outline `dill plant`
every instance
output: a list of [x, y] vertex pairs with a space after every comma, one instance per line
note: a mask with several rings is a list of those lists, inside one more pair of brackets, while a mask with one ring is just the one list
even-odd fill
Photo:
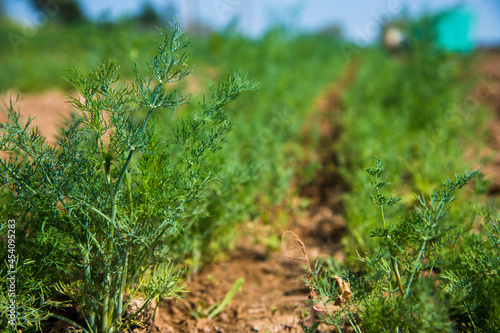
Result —
[[[0, 158], [1, 186], [11, 189], [2, 196], [2, 202], [9, 200], [9, 214], [16, 217], [19, 253], [17, 261], [18, 273], [23, 281], [18, 287], [18, 327], [40, 326], [40, 320], [52, 317], [63, 319], [85, 332], [117, 332], [135, 323], [135, 317], [152, 302], [161, 298], [180, 298], [185, 291], [182, 281], [183, 270], [173, 266], [168, 245], [172, 238], [179, 237], [187, 220], [200, 213], [196, 204], [206, 186], [220, 179], [212, 170], [207, 156], [220, 150], [232, 123], [225, 111], [225, 106], [237, 98], [242, 91], [256, 89], [256, 84], [237, 72], [210, 86], [210, 96], [199, 99], [179, 91], [176, 83], [189, 74], [191, 69], [187, 64], [189, 43], [175, 22], [167, 34], [160, 29], [161, 39], [147, 65], [149, 72], [147, 76], [136, 70], [135, 81], [131, 84], [119, 80], [117, 61], [110, 60], [85, 74], [77, 70], [68, 70], [69, 81], [79, 92], [69, 100], [79, 112], [70, 125], [62, 130], [55, 147], [49, 145], [38, 129], [31, 126], [31, 118], [24, 122], [12, 99], [5, 109], [9, 119], [0, 128], [0, 150], [12, 153], [10, 158]], [[161, 135], [154, 125], [155, 113], [169, 112], [186, 103], [195, 103], [197, 110], [175, 118], [167, 135]], [[80, 308], [86, 323], [81, 325], [55, 313], [54, 306], [64, 306], [69, 304], [53, 296], [56, 290]], [[125, 315], [129, 303], [138, 295], [145, 300], [138, 312]], [[2, 279], [1, 311], [5, 309], [4, 284]], [[5, 275], [7, 267], [1, 266], [1, 276]]]
[[[453, 332], [457, 329], [474, 332], [492, 332], [498, 330], [498, 294], [500, 290], [498, 282], [498, 271], [500, 267], [498, 257], [499, 231], [498, 222], [483, 214], [485, 221], [484, 232], [477, 234], [469, 232], [473, 224], [456, 225], [450, 212], [457, 192], [479, 174], [478, 170], [464, 172], [442, 182], [441, 187], [430, 192], [428, 196], [418, 196], [418, 204], [408, 213], [398, 219], [386, 220], [385, 213], [387, 206], [395, 205], [400, 199], [384, 193], [385, 189], [390, 183], [382, 179], [383, 165], [379, 159], [374, 159], [374, 165], [366, 170], [371, 177], [371, 184], [375, 191], [369, 198], [380, 208], [380, 225], [371, 229], [370, 237], [374, 238], [378, 246], [370, 254], [358, 255], [358, 260], [363, 264], [360, 272], [354, 273], [329, 260], [319, 260], [309, 272], [310, 277], [306, 282], [314, 292], [313, 304], [323, 304], [322, 321], [335, 326], [340, 331], [343, 324], [348, 321], [356, 332]], [[347, 289], [349, 297], [341, 299]]]

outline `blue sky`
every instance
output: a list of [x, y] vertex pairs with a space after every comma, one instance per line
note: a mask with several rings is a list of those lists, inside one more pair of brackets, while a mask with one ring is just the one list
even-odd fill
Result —
[[[240, 24], [239, 28], [250, 35], [257, 36], [274, 23], [278, 21], [287, 23], [294, 27], [309, 30], [320, 29], [326, 25], [341, 24], [345, 36], [354, 40], [361, 38], [368, 42], [374, 39], [377, 35], [376, 30], [381, 26], [380, 19], [396, 17], [405, 8], [413, 14], [442, 9], [459, 4], [465, 6], [473, 13], [475, 20], [473, 31], [476, 41], [481, 44], [500, 43], [500, 0], [391, 0], [255, 0], [148, 0], [164, 13], [170, 4], [176, 7], [181, 25], [186, 24], [191, 20], [200, 20], [218, 28], [224, 27], [236, 17], [240, 18]], [[96, 18], [106, 11], [111, 17], [136, 13], [146, 1], [138, 0], [79, 0], [85, 12], [89, 17]], [[34, 14], [29, 10], [28, 1], [24, 0], [4, 0], [8, 13], [29, 24], [34, 21]]]

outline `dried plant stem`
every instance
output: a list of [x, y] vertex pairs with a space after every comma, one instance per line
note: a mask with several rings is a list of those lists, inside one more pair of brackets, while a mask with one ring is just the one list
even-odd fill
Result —
[[[312, 271], [306, 250], [305, 245], [295, 233], [291, 231], [286, 231], [282, 236], [282, 247], [285, 254], [290, 260], [299, 260], [307, 262], [305, 264], [308, 274], [307, 279], [310, 283], [309, 287], [310, 289], [309, 294], [309, 298], [313, 300], [316, 296], [316, 293], [312, 287], [311, 278]], [[287, 250], [285, 244], [285, 238], [287, 234], [290, 234], [294, 239], [298, 245]], [[295, 257], [291, 255], [291, 251], [296, 250], [294, 249], [299, 249], [303, 256], [304, 257]]]

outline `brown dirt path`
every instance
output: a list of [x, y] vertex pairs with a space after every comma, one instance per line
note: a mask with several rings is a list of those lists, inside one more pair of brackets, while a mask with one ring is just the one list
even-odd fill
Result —
[[[228, 260], [206, 266], [197, 275], [190, 277], [187, 284], [190, 291], [183, 302], [163, 301], [160, 306], [153, 332], [216, 332], [220, 333], [241, 332], [303, 332], [298, 321], [304, 322], [309, 328], [317, 319], [307, 303], [309, 290], [300, 279], [307, 277], [301, 267], [306, 261], [290, 260], [282, 250], [267, 255], [264, 246], [255, 246], [251, 236], [239, 241], [237, 248], [229, 254]], [[301, 189], [299, 195], [308, 199], [311, 203], [306, 213], [300, 217], [291, 216], [290, 227], [305, 243], [308, 257], [312, 259], [322, 256], [333, 255], [339, 260], [343, 260], [343, 251], [339, 241], [346, 230], [345, 221], [338, 215], [341, 210], [338, 194], [342, 191], [342, 183], [334, 171], [335, 158], [332, 154], [332, 146], [338, 136], [340, 129], [332, 123], [333, 115], [341, 109], [341, 93], [354, 77], [354, 66], [350, 66], [341, 81], [328, 87], [316, 103], [313, 119], [305, 126], [319, 126], [321, 135], [319, 160], [322, 166], [312, 183]], [[208, 307], [223, 299], [235, 281], [242, 276], [246, 280], [241, 291], [237, 293], [227, 308], [218, 316], [210, 320], [206, 319], [196, 320], [192, 314], [201, 305]], [[334, 331], [323, 324], [318, 330], [323, 333]]]

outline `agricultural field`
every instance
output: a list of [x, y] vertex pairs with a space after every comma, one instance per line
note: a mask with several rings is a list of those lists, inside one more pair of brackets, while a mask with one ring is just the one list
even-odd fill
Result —
[[6, 20], [0, 21], [0, 89], [4, 94], [0, 116], [0, 258], [0, 332], [225, 332], [500, 332], [500, 227], [498, 217], [500, 122], [500, 52], [481, 50], [466, 56], [437, 49], [425, 18], [407, 24], [420, 33], [396, 55], [376, 46], [361, 48], [327, 34], [292, 33], [278, 26], [255, 40], [228, 30], [202, 35], [184, 33], [175, 22], [157, 31], [126, 21], [110, 24], [85, 23], [62, 27], [54, 22], [41, 27], [34, 38], [12, 46], [9, 34], [24, 35], [21, 27]]

